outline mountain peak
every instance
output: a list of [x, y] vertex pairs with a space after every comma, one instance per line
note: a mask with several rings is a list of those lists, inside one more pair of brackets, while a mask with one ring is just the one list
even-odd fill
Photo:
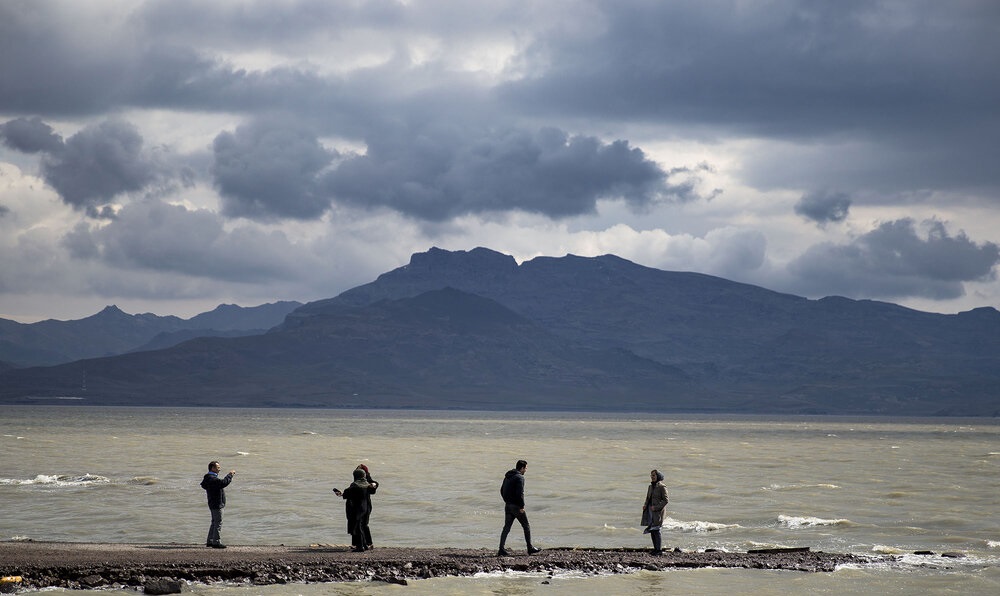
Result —
[[409, 270], [420, 271], [443, 269], [473, 271], [479, 272], [495, 269], [506, 271], [516, 270], [517, 264], [513, 257], [487, 248], [478, 247], [468, 251], [450, 251], [436, 247], [433, 247], [426, 252], [413, 254], [409, 264], [405, 268]]
[[92, 316], [97, 317], [119, 317], [123, 316], [127, 317], [131, 315], [129, 315], [117, 307], [117, 305], [108, 305], [98, 313]]

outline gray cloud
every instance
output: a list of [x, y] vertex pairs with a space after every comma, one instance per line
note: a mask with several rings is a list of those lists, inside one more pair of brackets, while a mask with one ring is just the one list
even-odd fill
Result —
[[348, 158], [326, 177], [326, 186], [339, 201], [366, 207], [388, 207], [418, 218], [439, 221], [462, 214], [493, 212], [517, 209], [557, 218], [593, 212], [597, 199], [619, 197], [636, 207], [667, 199], [690, 200], [696, 196], [689, 181], [675, 186], [667, 184], [668, 174], [625, 140], [606, 144], [593, 137], [573, 136], [551, 127], [533, 133], [522, 129], [488, 130], [476, 135], [452, 127], [440, 126], [370, 139], [367, 154]]
[[841, 222], [847, 218], [852, 201], [848, 195], [844, 193], [827, 191], [816, 191], [804, 194], [796, 204], [794, 210], [796, 214], [816, 222], [821, 225], [832, 222]]
[[995, 278], [994, 268], [1000, 260], [1000, 247], [991, 241], [976, 245], [963, 232], [951, 237], [941, 222], [923, 222], [927, 230], [927, 239], [920, 236], [912, 219], [902, 219], [887, 223], [845, 245], [826, 243], [813, 246], [789, 265], [789, 271], [805, 284], [806, 291], [813, 295], [841, 294], [851, 297], [879, 297], [884, 298], [921, 297], [935, 299], [949, 299], [965, 295], [962, 282], [991, 280]]
[[63, 140], [61, 136], [54, 133], [53, 129], [36, 116], [29, 118], [17, 118], [0, 124], [0, 138], [6, 146], [24, 153], [57, 152], [63, 148]]
[[310, 219], [319, 217], [330, 206], [330, 200], [320, 192], [317, 178], [320, 172], [330, 164], [337, 154], [324, 148], [314, 133], [286, 119], [278, 121], [257, 120], [249, 124], [240, 126], [233, 133], [225, 132], [218, 135], [213, 144], [214, 154], [213, 179], [223, 199], [223, 211], [227, 216], [260, 219], [282, 218]]
[[86, 128], [67, 139], [62, 147], [46, 153], [41, 162], [42, 176], [57, 192], [66, 203], [100, 216], [100, 208], [120, 194], [142, 191], [171, 177], [169, 171], [155, 153], [144, 149], [142, 137], [134, 126], [124, 121], [109, 120]]
[[960, 11], [955, 5], [928, 0], [904, 3], [780, 0], [764, 4], [719, 2], [678, 3], [626, 0], [595, 5], [592, 27], [553, 27], [522, 55], [523, 69], [532, 76], [507, 83], [500, 93], [522, 111], [545, 117], [567, 114], [596, 120], [618, 120], [690, 129], [707, 136], [749, 136], [798, 141], [804, 139], [859, 140], [878, 145], [877, 162], [868, 165], [877, 172], [881, 183], [894, 189], [912, 188], [914, 172], [920, 174], [919, 184], [953, 188], [974, 184], [1000, 187], [1000, 172], [985, 156], [1000, 153], [1000, 40], [994, 29], [1000, 18], [1000, 5], [990, 0], [962, 2]]
[[257, 283], [296, 278], [301, 272], [293, 257], [290, 243], [285, 235], [244, 227], [229, 231], [224, 228], [222, 219], [218, 214], [205, 210], [193, 210], [153, 200], [131, 203], [121, 209], [114, 220], [102, 226], [81, 223], [63, 237], [62, 245], [74, 259], [98, 261], [117, 269], [179, 274], [192, 277], [244, 283]]

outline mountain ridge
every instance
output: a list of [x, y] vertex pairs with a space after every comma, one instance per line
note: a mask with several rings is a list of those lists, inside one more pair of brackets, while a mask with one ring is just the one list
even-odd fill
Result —
[[512, 257], [484, 248], [454, 252], [435, 249], [413, 255], [409, 263], [334, 297], [301, 305], [265, 334], [240, 338], [199, 338], [165, 350], [74, 363], [55, 368], [9, 371], [0, 375], [0, 400], [8, 402], [73, 391], [86, 369], [88, 401], [152, 405], [206, 405], [500, 409], [550, 409], [754, 413], [994, 416], [1000, 414], [1000, 313], [988, 307], [953, 315], [926, 313], [888, 303], [833, 297], [813, 300], [697, 273], [661, 271], [615, 257], [540, 257], [518, 264]]

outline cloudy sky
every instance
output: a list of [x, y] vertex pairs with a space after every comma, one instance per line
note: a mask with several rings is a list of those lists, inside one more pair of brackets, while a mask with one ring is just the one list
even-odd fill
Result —
[[729, 0], [482, 0], [259, 0], [207, 2], [190, 0], [6, 0], [0, 3], [0, 317], [23, 321], [81, 318], [114, 303], [125, 311], [188, 317], [225, 302], [248, 306], [283, 299], [306, 301], [332, 296], [408, 262], [410, 255], [434, 246], [454, 250], [488, 247], [524, 260], [539, 256], [615, 254], [660, 269], [698, 271], [813, 298], [831, 295], [877, 299], [942, 313], [1000, 303], [1000, 3], [993, 0]]

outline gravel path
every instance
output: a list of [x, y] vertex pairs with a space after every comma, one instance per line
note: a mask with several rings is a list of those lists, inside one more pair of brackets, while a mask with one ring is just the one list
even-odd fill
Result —
[[657, 557], [642, 549], [553, 548], [528, 557], [523, 551], [511, 551], [511, 556], [497, 557], [496, 552], [484, 549], [414, 548], [379, 548], [363, 553], [352, 553], [347, 546], [329, 545], [288, 546], [256, 546], [232, 545], [223, 551], [190, 544], [109, 544], [12, 541], [0, 543], [0, 576], [22, 576], [22, 588], [62, 587], [72, 589], [106, 587], [143, 587], [155, 580], [182, 580], [209, 583], [224, 582], [263, 585], [296, 582], [379, 581], [404, 584], [409, 580], [441, 576], [468, 576], [478, 573], [510, 570], [547, 572], [576, 571], [587, 573], [629, 573], [640, 569], [655, 570], [708, 567], [797, 570], [807, 572], [833, 571], [840, 564], [867, 564], [876, 559], [847, 554], [824, 553], [798, 549], [742, 553], [668, 551]]

